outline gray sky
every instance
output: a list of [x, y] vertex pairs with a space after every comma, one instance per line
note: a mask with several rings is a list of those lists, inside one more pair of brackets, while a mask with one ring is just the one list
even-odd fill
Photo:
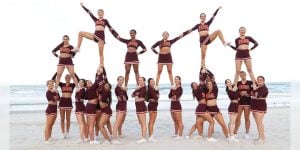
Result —
[[[286, 68], [290, 60], [296, 60], [300, 50], [295, 48], [296, 41], [287, 42], [297, 38], [294, 30], [297, 26], [293, 22], [293, 16], [296, 6], [283, 0], [273, 1], [268, 1], [254, 0], [250, 1], [242, 0], [216, 0], [212, 1], [200, 0], [175, 1], [171, 0], [153, 0], [149, 1], [133, 0], [81, 0], [97, 17], [97, 9], [102, 8], [105, 12], [105, 18], [109, 20], [114, 29], [124, 38], [129, 38], [129, 29], [137, 29], [137, 39], [141, 39], [149, 50], [139, 57], [140, 62], [140, 75], [147, 77], [155, 77], [157, 69], [156, 63], [158, 56], [153, 53], [150, 48], [156, 41], [161, 40], [162, 31], [169, 31], [171, 39], [200, 22], [199, 13], [206, 12], [208, 19], [219, 6], [223, 6], [210, 27], [210, 33], [217, 29], [222, 30], [226, 40], [233, 43], [238, 34], [239, 26], [245, 26], [248, 34], [258, 41], [259, 45], [255, 50], [251, 52], [253, 68], [255, 75], [264, 75], [268, 81], [289, 81], [297, 76], [289, 74], [278, 68]], [[44, 84], [56, 70], [58, 59], [52, 55], [51, 50], [62, 41], [62, 35], [66, 34], [70, 36], [72, 45], [76, 45], [78, 31], [85, 31], [94, 32], [94, 23], [87, 13], [80, 6], [80, 0], [28, 0], [24, 1], [18, 0], [11, 0], [5, 2], [1, 11], [1, 18], [5, 18], [5, 24], [1, 25], [2, 41], [4, 45], [1, 49], [1, 68], [10, 72], [1, 75], [1, 83], [12, 84]], [[173, 69], [174, 75], [181, 75], [183, 82], [197, 81], [200, 63], [199, 37], [197, 31], [195, 31], [176, 43], [171, 47], [174, 64]], [[217, 38], [208, 48], [207, 55], [207, 67], [215, 73], [217, 81], [222, 82], [228, 78], [233, 79], [235, 71], [234, 57], [236, 52], [228, 47], [224, 48]], [[124, 75], [124, 60], [126, 52], [126, 45], [114, 39], [106, 28], [106, 41], [104, 54], [106, 66], [110, 81], [115, 81], [118, 75]], [[97, 43], [84, 39], [81, 50], [73, 60], [77, 74], [82, 78], [93, 79], [99, 60]], [[164, 68], [160, 83], [169, 83], [166, 68]], [[130, 78], [130, 83], [134, 83], [133, 69]]]

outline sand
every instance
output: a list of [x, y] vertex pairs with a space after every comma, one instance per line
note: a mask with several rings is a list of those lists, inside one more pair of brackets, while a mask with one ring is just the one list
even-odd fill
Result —
[[[159, 110], [154, 135], [157, 141], [156, 143], [148, 142], [140, 145], [135, 143], [140, 131], [137, 119], [135, 113], [132, 111], [128, 112], [126, 120], [123, 129], [123, 133], [126, 137], [119, 140], [124, 144], [120, 145], [109, 145], [105, 146], [99, 145], [91, 145], [88, 143], [77, 144], [76, 142], [79, 136], [79, 131], [74, 112], [72, 112], [70, 135], [70, 138], [64, 140], [60, 130], [60, 117], [58, 116], [54, 126], [52, 135], [56, 140], [51, 145], [45, 145], [43, 132], [45, 125], [45, 117], [44, 112], [10, 112], [10, 150], [29, 150], [38, 149], [47, 150], [53, 149], [58, 150], [62, 149], [75, 150], [79, 149], [83, 150], [100, 149], [107, 149], [112, 150], [116, 149], [129, 150], [160, 150], [160, 149], [164, 150], [168, 149], [173, 150], [182, 150], [186, 149], [193, 150], [195, 149], [216, 150], [220, 149], [225, 150], [236, 150], [240, 149], [247, 150], [258, 150], [262, 149], [281, 150], [285, 150], [290, 149], [290, 107], [282, 107], [280, 108], [269, 108], [264, 120], [265, 126], [265, 132], [267, 140], [265, 144], [257, 145], [252, 140], [258, 137], [256, 126], [252, 116], [251, 119], [250, 140], [246, 140], [242, 139], [244, 131], [245, 133], [243, 119], [238, 138], [242, 140], [238, 143], [228, 143], [221, 131], [220, 127], [216, 122], [214, 137], [218, 139], [219, 141], [215, 143], [206, 142], [207, 126], [205, 123], [204, 138], [199, 140], [193, 139], [174, 140], [170, 137], [174, 132], [173, 123], [171, 119], [170, 112], [166, 110]], [[183, 114], [184, 128], [184, 138], [188, 133], [190, 127], [194, 124], [195, 120], [194, 110], [184, 110]], [[228, 123], [228, 117], [227, 110], [221, 110], [226, 123]], [[111, 119], [112, 124], [114, 123], [115, 117], [114, 114]], [[103, 141], [102, 137], [99, 141]]]

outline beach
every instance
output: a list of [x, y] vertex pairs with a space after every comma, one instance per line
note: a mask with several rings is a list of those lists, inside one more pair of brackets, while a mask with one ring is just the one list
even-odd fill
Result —
[[[256, 125], [251, 114], [250, 140], [243, 140], [243, 133], [245, 132], [244, 125], [244, 121], [242, 118], [242, 123], [239, 131], [238, 138], [242, 140], [238, 143], [228, 143], [221, 131], [221, 127], [216, 123], [214, 137], [219, 141], [215, 143], [210, 143], [206, 141], [207, 129], [208, 123], [205, 123], [204, 134], [203, 139], [190, 139], [176, 140], [171, 137], [174, 133], [174, 129], [169, 110], [158, 110], [158, 115], [155, 126], [154, 136], [157, 141], [155, 143], [149, 142], [141, 144], [136, 144], [140, 130], [135, 112], [130, 110], [128, 113], [123, 128], [123, 134], [125, 137], [120, 139], [123, 145], [109, 145], [105, 146], [99, 145], [90, 145], [88, 142], [79, 144], [75, 142], [79, 139], [79, 130], [74, 111], [72, 113], [71, 119], [70, 138], [64, 140], [60, 130], [60, 116], [58, 115], [55, 123], [53, 129], [52, 137], [56, 139], [52, 144], [48, 145], [44, 144], [44, 139], [45, 115], [43, 111], [19, 111], [10, 113], [10, 150], [29, 150], [38, 149], [49, 150], [53, 149], [57, 150], [64, 149], [75, 150], [80, 149], [84, 150], [99, 149], [104, 149], [115, 150], [119, 149], [126, 150], [138, 149], [149, 150], [164, 150], [168, 149], [173, 150], [182, 150], [187, 148], [190, 150], [198, 149], [213, 150], [219, 149], [226, 150], [236, 150], [240, 149], [247, 150], [261, 150], [265, 149], [278, 150], [285, 150], [290, 149], [290, 107], [277, 107], [275, 108], [268, 108], [268, 112], [264, 119], [266, 140], [265, 144], [258, 145], [254, 144], [253, 140], [258, 137]], [[190, 128], [195, 122], [194, 110], [189, 109], [187, 110], [183, 110], [184, 138], [188, 133]], [[227, 109], [221, 109], [224, 118], [227, 125], [229, 119]], [[111, 120], [112, 126], [115, 120], [115, 113], [113, 113]], [[101, 135], [100, 142], [104, 141]], [[147, 113], [147, 120], [149, 119]], [[192, 135], [195, 136], [196, 132]]]

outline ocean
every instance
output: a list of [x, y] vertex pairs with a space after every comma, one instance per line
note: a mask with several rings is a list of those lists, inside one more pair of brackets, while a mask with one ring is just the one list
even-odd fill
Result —
[[[46, 92], [47, 88], [45, 85], [13, 85], [9, 87], [10, 96], [9, 94], [10, 107], [10, 111], [39, 111], [44, 110], [47, 106]], [[269, 95], [267, 101], [268, 107], [281, 107], [290, 105], [290, 100], [291, 86], [289, 82], [271, 82], [266, 84], [269, 89]], [[193, 99], [192, 93], [191, 89], [190, 84], [182, 84], [183, 90], [183, 95], [181, 99], [182, 109], [194, 109], [197, 105], [197, 101]], [[170, 86], [169, 84], [160, 84], [160, 94], [158, 110], [169, 110], [170, 105], [170, 101], [168, 97]], [[224, 83], [218, 83], [219, 92], [217, 102], [219, 108], [223, 109], [227, 109], [230, 102], [227, 95], [225, 91], [225, 87]], [[129, 111], [135, 110], [134, 99], [130, 97], [127, 105]], [[112, 109], [115, 110], [115, 106], [117, 101], [114, 92], [114, 87], [117, 85], [113, 85], [113, 98]], [[135, 88], [135, 85], [129, 85], [128, 94], [130, 96]], [[75, 90], [72, 97], [74, 101]], [[73, 104], [74, 108], [75, 106], [74, 102]]]

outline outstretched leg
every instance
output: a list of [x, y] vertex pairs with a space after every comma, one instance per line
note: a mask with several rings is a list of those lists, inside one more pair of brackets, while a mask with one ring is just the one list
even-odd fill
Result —
[[217, 30], [213, 32], [209, 37], [210, 37], [210, 41], [212, 42], [218, 37], [221, 41], [223, 44], [224, 46], [226, 44], [224, 39], [223, 32], [222, 34], [221, 30]]
[[78, 33], [78, 37], [77, 48], [80, 49], [82, 43], [83, 37], [89, 39], [90, 40], [94, 40], [94, 35], [92, 33], [88, 32], [81, 31]]

